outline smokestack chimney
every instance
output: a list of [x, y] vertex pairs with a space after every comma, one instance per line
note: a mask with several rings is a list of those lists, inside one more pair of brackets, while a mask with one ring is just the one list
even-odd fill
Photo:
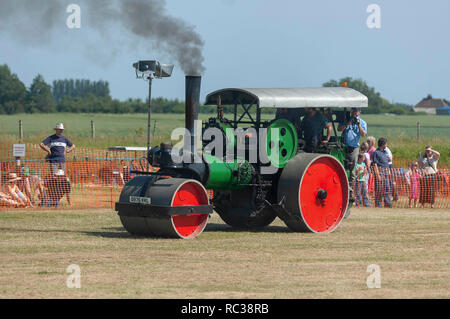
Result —
[[198, 114], [200, 94], [201, 80], [201, 76], [186, 76], [185, 79], [185, 127], [190, 131], [191, 137], [190, 144], [188, 145], [189, 141], [185, 141], [185, 150], [189, 149], [193, 154], [195, 151], [194, 147], [195, 135], [194, 121], [198, 119]]

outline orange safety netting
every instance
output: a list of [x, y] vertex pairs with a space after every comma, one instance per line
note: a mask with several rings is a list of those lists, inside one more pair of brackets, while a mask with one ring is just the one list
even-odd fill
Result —
[[[156, 171], [157, 168], [148, 167], [145, 159], [139, 157], [133, 158], [117, 158], [105, 157], [105, 150], [78, 150], [77, 154], [84, 156], [68, 156], [65, 163], [50, 163], [43, 160], [43, 152], [34, 145], [27, 145], [27, 157], [20, 160], [20, 164], [12, 159], [12, 144], [5, 148], [0, 147], [0, 151], [9, 151], [0, 155], [0, 210], [5, 210], [17, 207], [27, 207], [31, 209], [65, 208], [76, 209], [114, 208], [114, 204], [118, 199], [123, 186], [126, 182], [135, 176], [131, 171]], [[377, 175], [371, 168], [365, 175], [364, 179], [356, 180], [353, 186], [356, 206], [408, 207], [413, 205], [440, 208], [450, 208], [450, 200], [449, 195], [450, 171], [448, 165], [439, 164], [439, 173], [431, 175], [411, 175], [408, 168], [410, 160], [394, 159], [394, 168], [380, 171]], [[212, 199], [212, 190], [209, 194]]]
[[419, 207], [450, 208], [450, 203], [449, 193], [450, 189], [450, 171], [447, 166], [439, 169], [438, 173], [430, 175], [423, 174], [420, 170], [413, 172], [406, 168], [399, 167], [394, 164], [393, 168], [380, 169], [376, 170], [372, 167], [365, 173], [363, 178], [357, 178], [352, 186], [355, 200], [354, 205], [361, 207], [396, 207], [400, 208], [409, 207]]

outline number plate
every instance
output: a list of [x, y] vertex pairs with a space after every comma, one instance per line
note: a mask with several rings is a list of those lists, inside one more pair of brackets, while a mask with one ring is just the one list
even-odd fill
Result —
[[130, 202], [133, 203], [137, 203], [150, 205], [151, 203], [151, 198], [143, 197], [134, 196], [130, 196], [129, 199]]

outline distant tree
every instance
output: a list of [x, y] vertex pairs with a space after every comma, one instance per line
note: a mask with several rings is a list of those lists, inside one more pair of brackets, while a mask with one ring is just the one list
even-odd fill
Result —
[[38, 74], [33, 80], [29, 92], [29, 102], [27, 106], [27, 112], [32, 113], [37, 112], [50, 113], [56, 111], [56, 105], [52, 98], [51, 89], [50, 85], [47, 84], [42, 76], [43, 75]]
[[25, 108], [28, 96], [28, 93], [25, 86], [18, 78], [16, 74], [12, 74], [8, 66], [6, 65], [0, 65], [0, 113], [7, 114], [21, 113], [25, 112]]
[[331, 80], [325, 83], [323, 83], [323, 87], [337, 87], [341, 86], [343, 82], [346, 82], [348, 87], [352, 88], [368, 97], [368, 109], [363, 112], [366, 113], [387, 113], [404, 114], [410, 111], [407, 105], [398, 103], [394, 105], [390, 103], [387, 99], [383, 98], [379, 92], [376, 92], [374, 87], [369, 87], [366, 82], [362, 79], [354, 79], [350, 77], [344, 77], [338, 81], [336, 80]]
[[92, 82], [87, 79], [66, 79], [62, 80], [54, 80], [52, 84], [52, 94], [54, 101], [58, 104], [62, 102], [64, 98], [70, 97], [74, 99], [77, 98], [86, 98], [90, 94], [97, 97], [110, 97], [109, 84], [107, 81], [96, 81]]
[[344, 77], [338, 81], [334, 80], [330, 80], [330, 81], [323, 84], [323, 87], [339, 87], [344, 82], [346, 82], [348, 87], [352, 88], [368, 97], [368, 103], [370, 108], [372, 109], [373, 113], [379, 113], [381, 108], [387, 101], [383, 101], [383, 100], [378, 92], [375, 92], [375, 89], [373, 87], [369, 87], [365, 81], [361, 79], [353, 79], [350, 77]]

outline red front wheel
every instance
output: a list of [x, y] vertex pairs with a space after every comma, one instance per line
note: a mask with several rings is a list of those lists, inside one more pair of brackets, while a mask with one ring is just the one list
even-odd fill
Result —
[[[124, 203], [129, 203], [131, 196], [138, 196], [148, 198], [152, 205], [171, 207], [180, 206], [190, 206], [209, 205], [209, 198], [206, 189], [196, 180], [176, 178], [160, 179], [154, 182], [154, 177], [148, 177], [138, 176], [128, 182], [123, 189], [120, 198], [119, 202]], [[206, 226], [208, 218], [208, 214], [168, 215], [162, 215], [156, 214], [143, 217], [123, 214], [119, 211], [119, 215], [122, 223], [125, 229], [132, 234], [139, 235], [156, 237], [193, 238], [202, 233]]]

